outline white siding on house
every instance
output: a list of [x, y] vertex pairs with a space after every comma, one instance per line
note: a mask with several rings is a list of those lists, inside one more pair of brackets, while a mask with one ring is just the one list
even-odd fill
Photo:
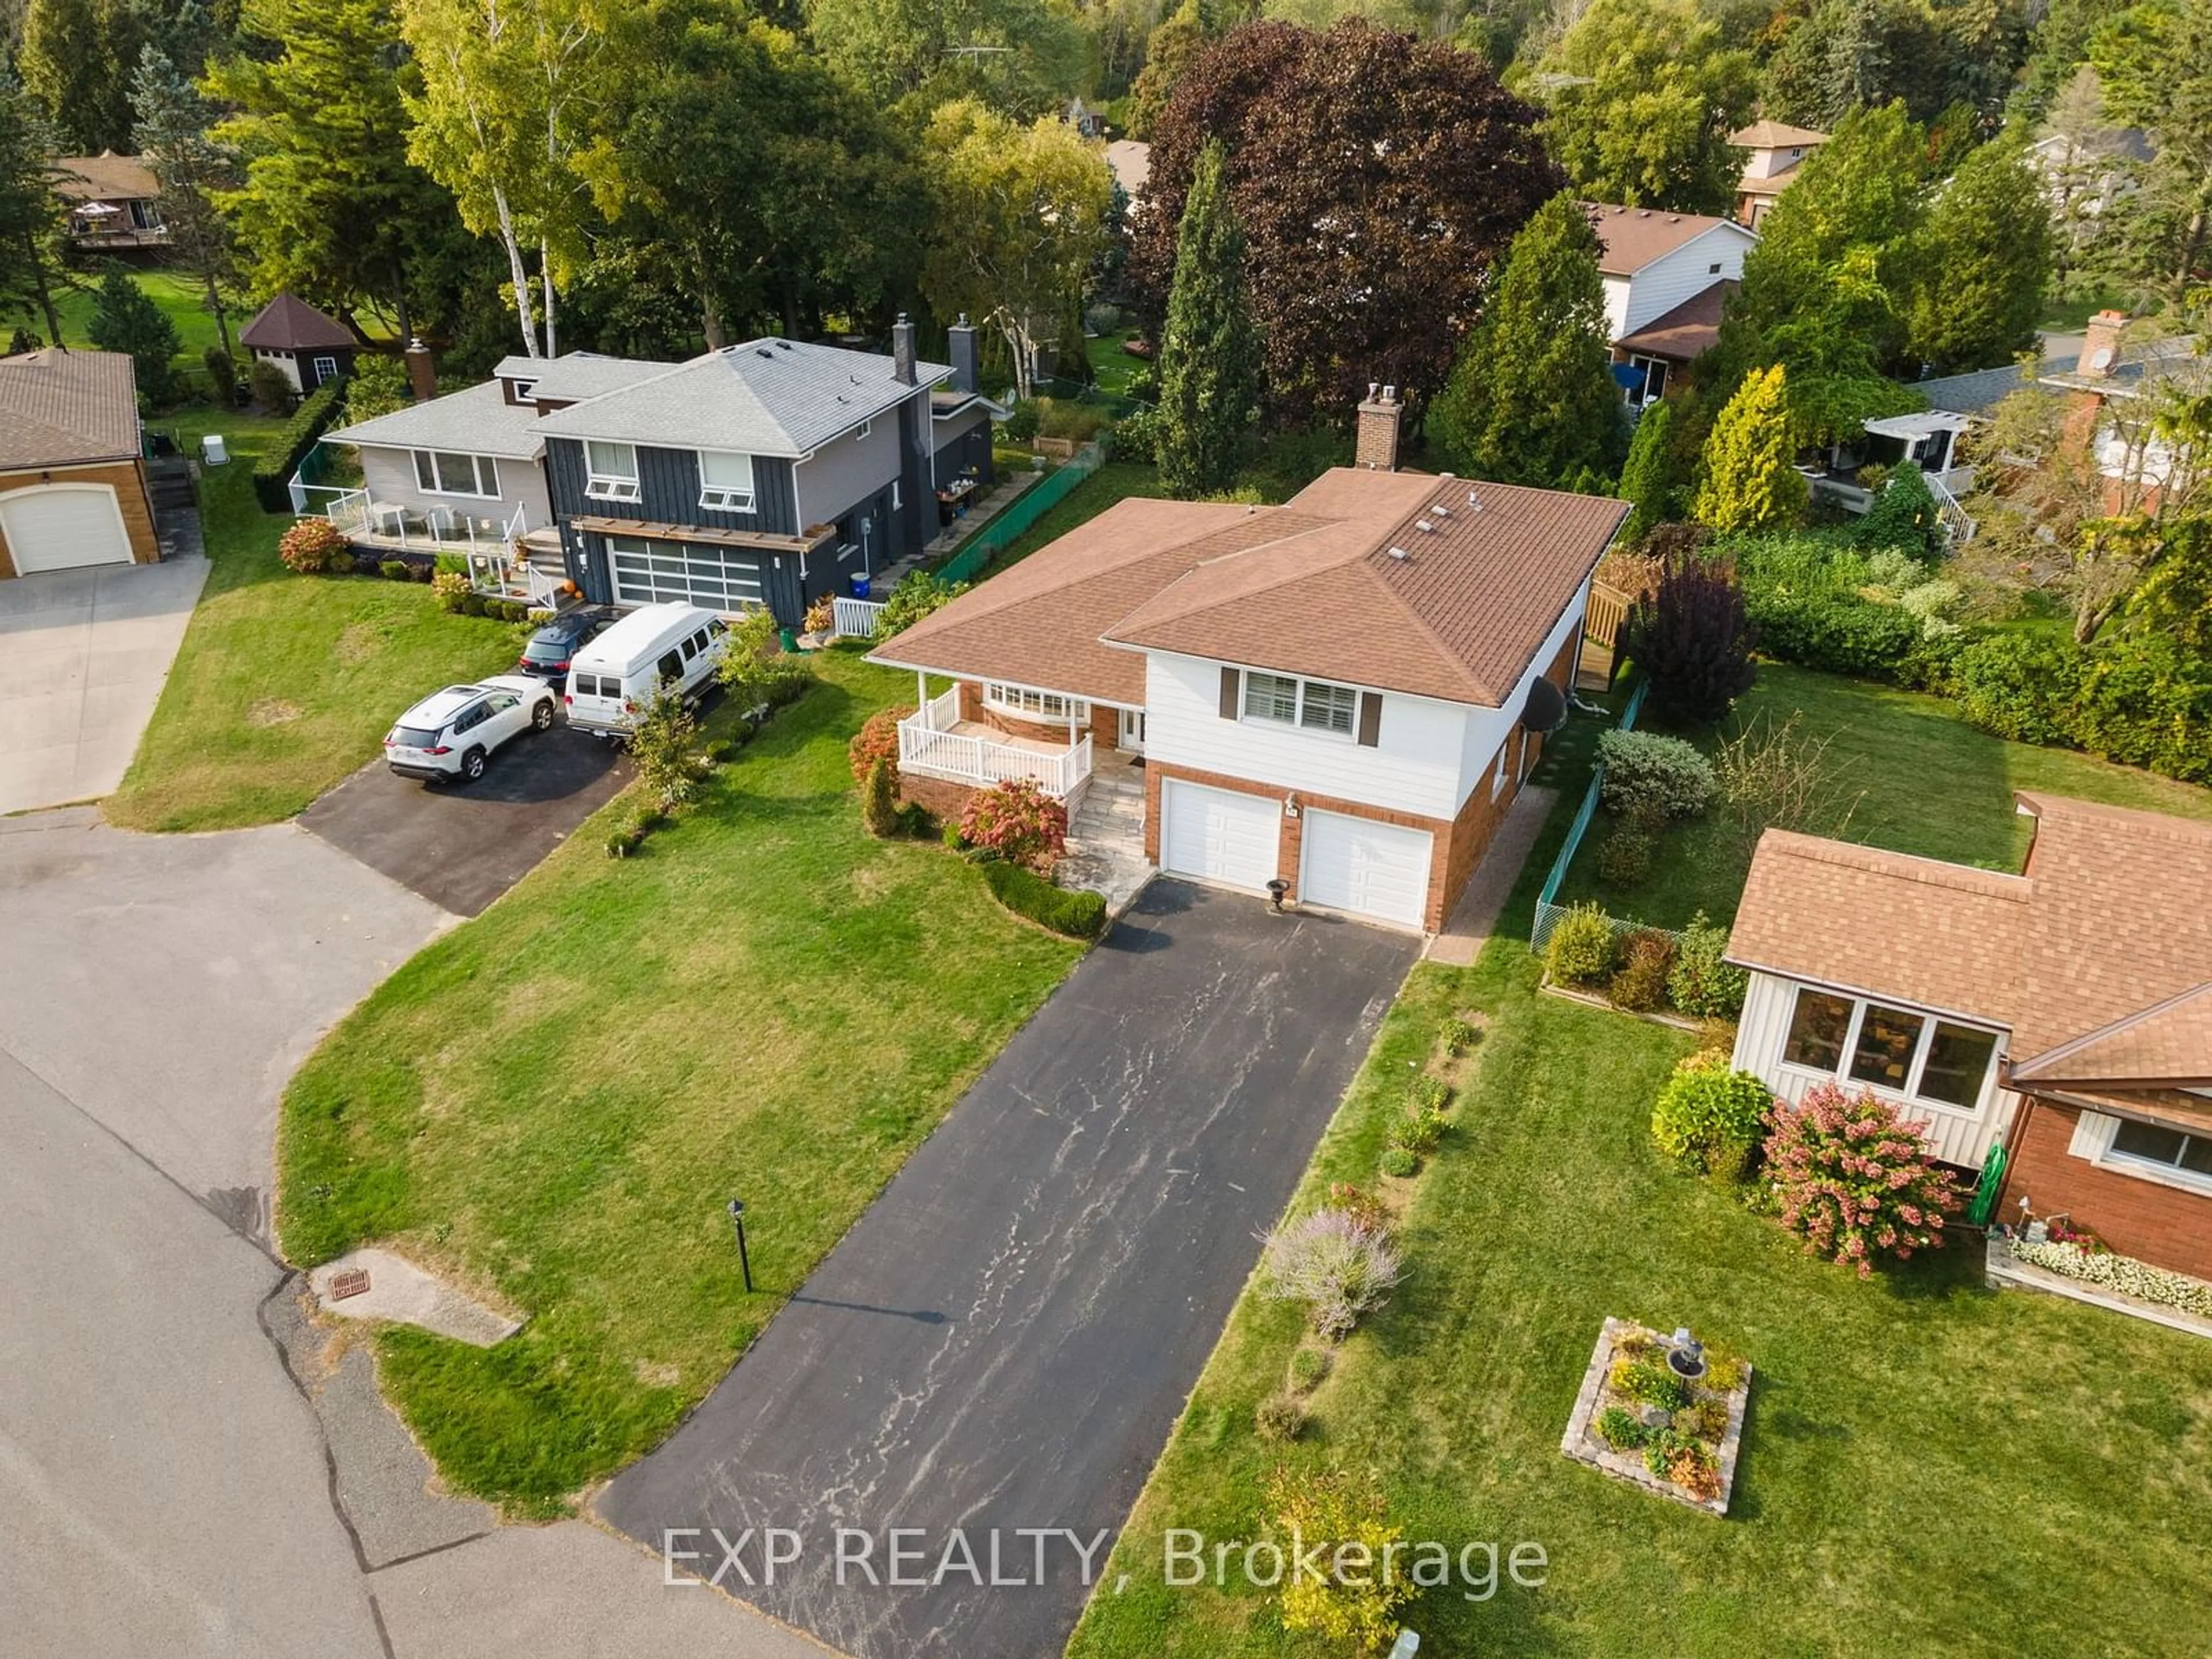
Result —
[[1534, 681], [1542, 677], [1568, 641], [1580, 635], [1590, 586], [1586, 581], [1545, 639], [1502, 708], [1468, 708], [1460, 765], [1460, 781], [1453, 814], [1476, 786], [1489, 789], [1500, 748], [1508, 739]]
[[553, 524], [544, 472], [538, 462], [501, 456], [495, 459], [500, 496], [496, 499], [437, 494], [422, 490], [416, 477], [412, 450], [362, 444], [357, 450], [365, 483], [373, 502], [404, 504], [418, 513], [433, 506], [444, 506], [468, 518], [495, 520], [503, 526], [520, 507], [524, 510], [526, 530], [544, 529]]
[[[1755, 970], [1752, 973], [1732, 1061], [1735, 1068], [1758, 1075], [1784, 1101], [1795, 1105], [1819, 1082], [1835, 1082], [1849, 1094], [1863, 1086], [1851, 1079], [1783, 1063], [1782, 1055], [1801, 981]], [[1997, 1066], [1993, 1066], [1975, 1111], [1968, 1113], [1876, 1089], [1875, 1092], [1897, 1102], [1905, 1119], [1926, 1122], [1925, 1137], [1937, 1158], [1965, 1167], [1979, 1168], [1991, 1146], [2009, 1130], [2018, 1105], [2018, 1095], [1996, 1085]], [[1909, 1008], [1915, 1006], [1896, 999], [1893, 1006]], [[2001, 1037], [1997, 1056], [2001, 1063], [2005, 1048]]]
[[1616, 340], [1639, 330], [1718, 281], [1741, 278], [1745, 253], [1757, 240], [1751, 232], [1730, 223], [1722, 223], [1642, 269], [1628, 280], [1607, 276], [1603, 282], [1610, 337]]
[[1376, 747], [1359, 746], [1352, 738], [1249, 720], [1224, 720], [1219, 713], [1221, 663], [1162, 653], [1147, 653], [1146, 750], [1151, 762], [1250, 780], [1286, 791], [1302, 791], [1437, 818], [1451, 818], [1465, 795], [1459, 764], [1469, 709], [1462, 705], [1386, 692]]

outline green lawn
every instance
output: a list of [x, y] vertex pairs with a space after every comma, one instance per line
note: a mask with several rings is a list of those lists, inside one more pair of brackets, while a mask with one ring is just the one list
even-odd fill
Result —
[[[136, 269], [133, 273], [136, 281], [177, 327], [181, 347], [173, 360], [201, 396], [208, 386], [203, 359], [206, 348], [219, 342], [214, 315], [205, 308], [204, 290], [198, 278], [181, 271], [161, 269]], [[56, 290], [56, 306], [67, 345], [90, 346], [89, 325], [95, 305], [98, 272], [73, 272], [77, 285]], [[234, 356], [237, 331], [253, 313], [233, 309], [229, 319]], [[42, 318], [29, 323], [39, 332], [45, 331]]]
[[[1773, 663], [1760, 664], [1757, 685], [1739, 706], [1739, 718], [1782, 720], [1796, 710], [1802, 730], [1816, 736], [1833, 734], [1831, 755], [1850, 793], [1860, 796], [1844, 833], [1847, 838], [1898, 851], [1993, 868], [2018, 869], [2025, 854], [2032, 826], [2013, 809], [2012, 792], [2024, 788], [2202, 818], [2212, 818], [2212, 792], [2068, 750], [2008, 742], [1970, 728], [1942, 700]], [[1646, 879], [1621, 889], [1599, 880], [1595, 855], [1609, 826], [1602, 814], [1592, 826], [1561, 890], [1561, 903], [1594, 898], [1615, 915], [1668, 927], [1682, 927], [1700, 908], [1717, 921], [1733, 919], [1747, 866], [1748, 849], [1724, 813], [1718, 811], [1668, 831]]]
[[[1409, 1274], [1391, 1304], [1349, 1340], [1313, 1398], [1314, 1425], [1287, 1449], [1255, 1438], [1254, 1405], [1280, 1385], [1302, 1323], [1294, 1308], [1249, 1294], [1241, 1301], [1129, 1522], [1068, 1651], [1078, 1659], [1336, 1656], [1346, 1650], [1285, 1634], [1265, 1590], [1167, 1588], [1162, 1569], [1164, 1529], [1185, 1527], [1218, 1540], [1266, 1537], [1262, 1483], [1276, 1465], [1371, 1468], [1408, 1539], [1542, 1545], [1549, 1577], [1540, 1590], [1501, 1583], [1486, 1602], [1431, 1589], [1407, 1613], [1428, 1653], [1535, 1655], [2185, 1654], [2203, 1650], [2203, 1563], [2212, 1545], [2212, 1344], [2078, 1304], [1984, 1289], [1970, 1249], [1956, 1248], [1867, 1282], [1802, 1255], [1779, 1227], [1662, 1160], [1648, 1136], [1651, 1095], [1688, 1038], [1630, 1018], [1539, 994], [1524, 939], [1534, 885], [1564, 832], [1564, 801], [1499, 931], [1474, 969], [1418, 968], [1312, 1164], [1297, 1205], [1310, 1207], [1330, 1180], [1370, 1181], [1385, 1126], [1446, 1013], [1480, 1009], [1492, 1021], [1453, 1131], [1417, 1184], [1399, 1229]], [[1697, 1334], [1742, 1352], [1757, 1368], [1731, 1516], [1718, 1522], [1565, 1460], [1558, 1445], [1601, 1322], [1608, 1314]]]
[[251, 490], [250, 471], [283, 424], [273, 419], [200, 409], [158, 422], [195, 453], [202, 432], [222, 432], [234, 459], [202, 473], [203, 527], [212, 566], [204, 591], [131, 769], [103, 809], [111, 823], [148, 830], [208, 830], [287, 818], [377, 753], [379, 740], [396, 714], [437, 686], [498, 671], [514, 661], [517, 626], [440, 612], [427, 586], [362, 577], [298, 577], [284, 569], [275, 551], [289, 518], [262, 514]]
[[[911, 693], [911, 679], [835, 651], [816, 657], [824, 680], [714, 777], [700, 803], [630, 860], [604, 856], [605, 827], [628, 803], [612, 804], [501, 902], [428, 947], [347, 1018], [297, 1075], [285, 1097], [279, 1138], [278, 1232], [288, 1256], [306, 1265], [382, 1240], [488, 1290], [530, 1317], [520, 1335], [488, 1352], [395, 1329], [378, 1339], [386, 1388], [451, 1484], [536, 1513], [648, 1449], [709, 1389], [1073, 963], [1078, 949], [1001, 911], [974, 868], [931, 843], [874, 842], [862, 832], [845, 744], [868, 713]], [[743, 1292], [724, 1205], [744, 1198], [757, 1294]]]
[[1113, 395], [1126, 395], [1132, 375], [1151, 365], [1148, 361], [1131, 356], [1121, 349], [1123, 342], [1139, 331], [1123, 328], [1108, 335], [1086, 337], [1085, 343], [1085, 354], [1100, 391]]

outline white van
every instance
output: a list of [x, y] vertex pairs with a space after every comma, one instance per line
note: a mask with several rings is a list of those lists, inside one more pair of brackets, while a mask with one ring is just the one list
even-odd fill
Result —
[[673, 685], [690, 702], [699, 701], [725, 652], [727, 629], [714, 611], [673, 602], [648, 605], [635, 609], [580, 648], [572, 661], [564, 698], [569, 726], [604, 738], [620, 738], [629, 734], [636, 712], [662, 684]]

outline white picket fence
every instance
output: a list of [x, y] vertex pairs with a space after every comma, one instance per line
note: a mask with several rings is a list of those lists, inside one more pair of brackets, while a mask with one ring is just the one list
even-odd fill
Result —
[[838, 638], [873, 638], [877, 635], [879, 617], [885, 605], [881, 602], [838, 595], [833, 599], [834, 634]]

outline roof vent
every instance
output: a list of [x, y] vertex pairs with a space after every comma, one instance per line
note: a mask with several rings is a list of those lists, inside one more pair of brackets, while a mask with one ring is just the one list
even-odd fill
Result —
[[775, 343], [777, 349], [787, 352], [790, 352], [794, 349], [788, 340], [779, 338]]
[[1401, 562], [1409, 560], [1411, 556], [1407, 549], [1394, 544], [1389, 547], [1387, 550], [1389, 556]]
[[1471, 487], [1468, 492], [1468, 505], [1472, 511], [1478, 512], [1482, 511], [1482, 506], [1477, 491]]
[[757, 355], [765, 359], [771, 359], [773, 353], [767, 348], [763, 347], [757, 349]]
[[1452, 510], [1449, 504], [1439, 502], [1431, 505], [1426, 511], [1434, 517], [1440, 519], [1449, 519]]
[[1436, 527], [1435, 524], [1429, 519], [1425, 517], [1417, 521], [1416, 529], [1424, 533], [1434, 533]]

